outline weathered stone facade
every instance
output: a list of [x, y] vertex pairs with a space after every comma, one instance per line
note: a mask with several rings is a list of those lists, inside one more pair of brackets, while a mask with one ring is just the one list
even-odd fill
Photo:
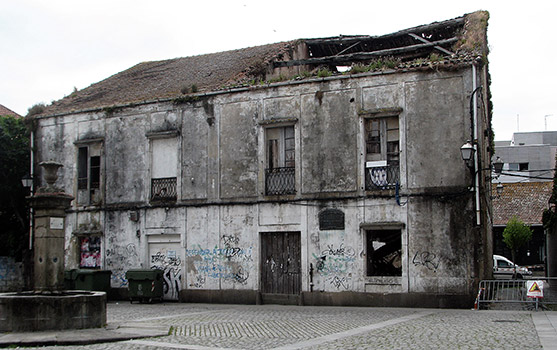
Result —
[[[66, 268], [85, 266], [112, 270], [112, 288], [125, 290], [127, 269], [159, 267], [165, 271], [165, 298], [185, 301], [266, 302], [279, 295], [283, 300], [311, 304], [349, 304], [417, 306], [471, 306], [479, 279], [489, 276], [491, 247], [485, 186], [490, 186], [481, 178], [480, 226], [476, 224], [474, 193], [469, 189], [474, 177], [460, 157], [460, 146], [471, 137], [470, 99], [475, 86], [487, 86], [487, 66], [474, 59], [443, 70], [432, 66], [297, 80], [197, 94], [192, 99], [169, 99], [36, 117], [37, 160], [53, 159], [65, 165], [57, 185], [76, 196], [66, 221]], [[486, 107], [478, 104], [478, 148], [484, 153], [488, 145]]]

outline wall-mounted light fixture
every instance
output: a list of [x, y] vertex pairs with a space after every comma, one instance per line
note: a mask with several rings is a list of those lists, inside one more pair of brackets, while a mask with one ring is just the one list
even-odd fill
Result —
[[499, 199], [503, 191], [504, 187], [501, 183], [502, 182], [498, 182], [497, 186], [496, 187], [496, 195], [491, 197], [492, 199], [495, 198]]
[[473, 162], [472, 162], [474, 154], [476, 150], [474, 146], [475, 145], [472, 145], [470, 141], [467, 141], [460, 149], [462, 158], [466, 163], [467, 166], [471, 168], [473, 166]]
[[22, 179], [21, 177], [21, 182], [24, 188], [30, 188], [32, 186], [33, 182], [33, 178], [28, 174], [26, 174]]

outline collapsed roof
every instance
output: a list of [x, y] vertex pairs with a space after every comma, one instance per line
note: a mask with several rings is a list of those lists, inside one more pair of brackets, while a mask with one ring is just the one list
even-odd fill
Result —
[[490, 15], [485, 11], [479, 11], [453, 19], [420, 26], [381, 36], [343, 36], [315, 39], [301, 39], [217, 53], [159, 61], [144, 62], [54, 102], [43, 111], [41, 115], [57, 115], [75, 112], [122, 106], [145, 102], [183, 98], [191, 94], [195, 94], [296, 78], [310, 77], [319, 70], [326, 69], [332, 74], [339, 74], [337, 66], [352, 66], [351, 73], [381, 69], [406, 69], [415, 67], [436, 65], [449, 66], [487, 56], [487, 21]]

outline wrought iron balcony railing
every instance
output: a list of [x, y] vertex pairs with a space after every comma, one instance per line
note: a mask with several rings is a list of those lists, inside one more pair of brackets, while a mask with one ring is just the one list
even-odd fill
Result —
[[284, 167], [280, 168], [266, 169], [265, 172], [265, 191], [266, 195], [281, 195], [294, 194], [296, 193], [295, 182], [295, 167]]
[[151, 180], [151, 201], [163, 201], [176, 200], [177, 196], [177, 180], [175, 176], [171, 178], [160, 178]]
[[365, 172], [365, 186], [366, 190], [375, 190], [390, 189], [395, 188], [397, 183], [399, 183], [400, 179], [399, 172], [399, 162], [390, 161], [386, 166], [378, 166], [366, 167]]

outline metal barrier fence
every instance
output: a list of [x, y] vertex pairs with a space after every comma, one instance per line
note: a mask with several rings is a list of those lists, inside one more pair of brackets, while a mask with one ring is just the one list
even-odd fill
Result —
[[[557, 278], [553, 277], [549, 278], [545, 277], [534, 277], [527, 279], [503, 280], [482, 280], [479, 285], [479, 289], [474, 307], [475, 309], [488, 308], [496, 304], [519, 305], [526, 309], [536, 309], [541, 308], [545, 309], [550, 305], [557, 305]], [[544, 297], [530, 297], [529, 294], [539, 294], [542, 293]], [[535, 283], [527, 283], [530, 281]]]

